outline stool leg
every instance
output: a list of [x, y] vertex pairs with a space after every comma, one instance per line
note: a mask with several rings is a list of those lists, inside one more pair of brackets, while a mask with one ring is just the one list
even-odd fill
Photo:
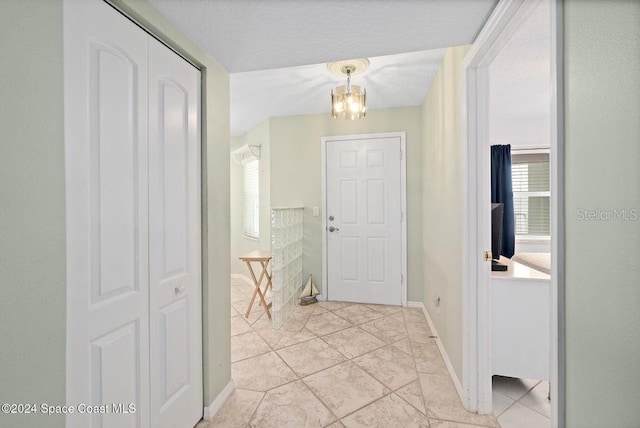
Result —
[[249, 261], [245, 261], [251, 276], [254, 283], [254, 292], [253, 292], [251, 300], [247, 310], [245, 314], [245, 318], [248, 318], [255, 300], [256, 295], [258, 292], [259, 287], [256, 279], [255, 274]]
[[[257, 287], [257, 291], [261, 301], [261, 305], [262, 305], [269, 320], [271, 320], [270, 307], [266, 302], [264, 295], [260, 287], [261, 282], [265, 275], [269, 278], [267, 271], [268, 260], [267, 262], [261, 262], [262, 270], [260, 277], [260, 280]], [[268, 289], [269, 284], [268, 282], [265, 288], [265, 294]]]

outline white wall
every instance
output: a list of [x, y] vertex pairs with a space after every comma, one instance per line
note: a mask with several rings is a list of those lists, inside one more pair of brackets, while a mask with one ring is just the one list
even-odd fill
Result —
[[[463, 258], [462, 215], [463, 202], [462, 157], [461, 89], [462, 80], [461, 62], [470, 46], [462, 46], [448, 49], [439, 72], [434, 79], [422, 107], [422, 135], [423, 145], [421, 162], [422, 182], [422, 237], [423, 299], [459, 379], [462, 379], [462, 271], [458, 262]], [[433, 303], [436, 296], [440, 297], [440, 308], [436, 308]]]
[[321, 207], [321, 137], [326, 136], [405, 131], [407, 136], [407, 216], [408, 238], [408, 300], [422, 300], [421, 241], [422, 230], [421, 211], [421, 171], [420, 156], [421, 150], [420, 115], [420, 107], [406, 107], [390, 109], [369, 110], [365, 119], [353, 121], [334, 120], [329, 113], [280, 117], [271, 118], [271, 202], [273, 206], [305, 206], [304, 237], [303, 279], [312, 273], [315, 284], [320, 284], [322, 279], [321, 264], [322, 233], [321, 224], [322, 212], [319, 217], [312, 217], [312, 207]]
[[566, 426], [570, 428], [622, 427], [640, 427], [640, 281], [640, 218], [626, 221], [619, 219], [584, 220], [579, 210], [607, 210], [640, 209], [640, 1], [628, 0], [601, 2], [577, 0], [566, 0], [565, 5], [564, 25], [565, 97], [565, 133], [566, 155], [565, 163], [566, 289]]
[[490, 144], [510, 144], [515, 148], [525, 146], [550, 147], [551, 82], [550, 53], [550, 1], [541, 1], [521, 25], [510, 40], [501, 50], [490, 66], [490, 107], [489, 138]]
[[271, 208], [270, 183], [271, 178], [270, 133], [270, 121], [267, 119], [241, 137], [232, 137], [231, 150], [232, 151], [244, 145], [261, 145], [261, 158], [259, 162], [259, 202], [260, 206], [259, 213], [260, 218], [259, 233], [259, 239], [250, 238], [244, 235], [243, 212], [244, 199], [243, 194], [243, 166], [230, 159], [231, 201], [231, 273], [249, 275], [248, 270], [244, 262], [239, 261], [239, 257], [254, 250], [270, 250], [271, 244], [271, 221], [270, 212]]
[[550, 147], [550, 116], [538, 115], [540, 116], [524, 116], [516, 117], [504, 115], [491, 115], [490, 120], [490, 136], [489, 140], [491, 145], [502, 144], [500, 145], [511, 144], [512, 148], [516, 148], [520, 147], [525, 148], [530, 147], [543, 148]]

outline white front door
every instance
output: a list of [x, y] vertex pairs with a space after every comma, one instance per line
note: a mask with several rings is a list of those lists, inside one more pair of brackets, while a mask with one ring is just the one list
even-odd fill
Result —
[[402, 206], [401, 166], [402, 146], [400, 136], [326, 140], [326, 185], [327, 265], [327, 296], [329, 300], [398, 305], [402, 304], [402, 223], [403, 219]]
[[193, 427], [202, 416], [201, 286], [200, 223], [200, 123], [198, 110], [199, 104], [200, 72], [155, 40], [149, 39], [149, 175], [150, 329], [151, 373], [151, 427], [156, 428]]

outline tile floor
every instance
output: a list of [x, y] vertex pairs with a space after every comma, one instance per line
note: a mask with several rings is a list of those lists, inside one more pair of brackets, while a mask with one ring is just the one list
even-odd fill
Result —
[[548, 400], [549, 386], [548, 382], [528, 379], [522, 379], [493, 376], [493, 409], [502, 428], [547, 428], [551, 427], [550, 418], [550, 401]]
[[261, 307], [256, 305], [247, 320], [242, 314], [247, 308], [252, 286], [239, 279], [233, 279], [231, 293], [232, 299], [231, 340], [232, 376], [236, 389], [211, 422], [199, 422], [196, 428], [271, 427], [309, 428], [314, 427], [346, 428], [359, 427], [409, 427], [454, 428], [500, 427], [494, 415], [483, 416], [468, 412], [462, 406], [421, 310], [386, 306], [325, 302], [296, 308], [280, 331], [273, 330]]

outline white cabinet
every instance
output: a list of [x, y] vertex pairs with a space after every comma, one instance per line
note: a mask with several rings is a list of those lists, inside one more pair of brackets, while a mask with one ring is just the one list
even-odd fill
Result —
[[106, 413], [76, 413], [67, 416], [68, 427], [192, 427], [202, 415], [200, 191], [200, 72], [104, 2], [98, 0], [67, 0], [64, 5], [65, 124], [68, 282], [67, 297], [67, 405], [106, 406]]
[[511, 260], [501, 257], [500, 262], [509, 266], [506, 272], [492, 272], [491, 285], [492, 335], [492, 374], [522, 378], [549, 380], [551, 339], [550, 276]]

